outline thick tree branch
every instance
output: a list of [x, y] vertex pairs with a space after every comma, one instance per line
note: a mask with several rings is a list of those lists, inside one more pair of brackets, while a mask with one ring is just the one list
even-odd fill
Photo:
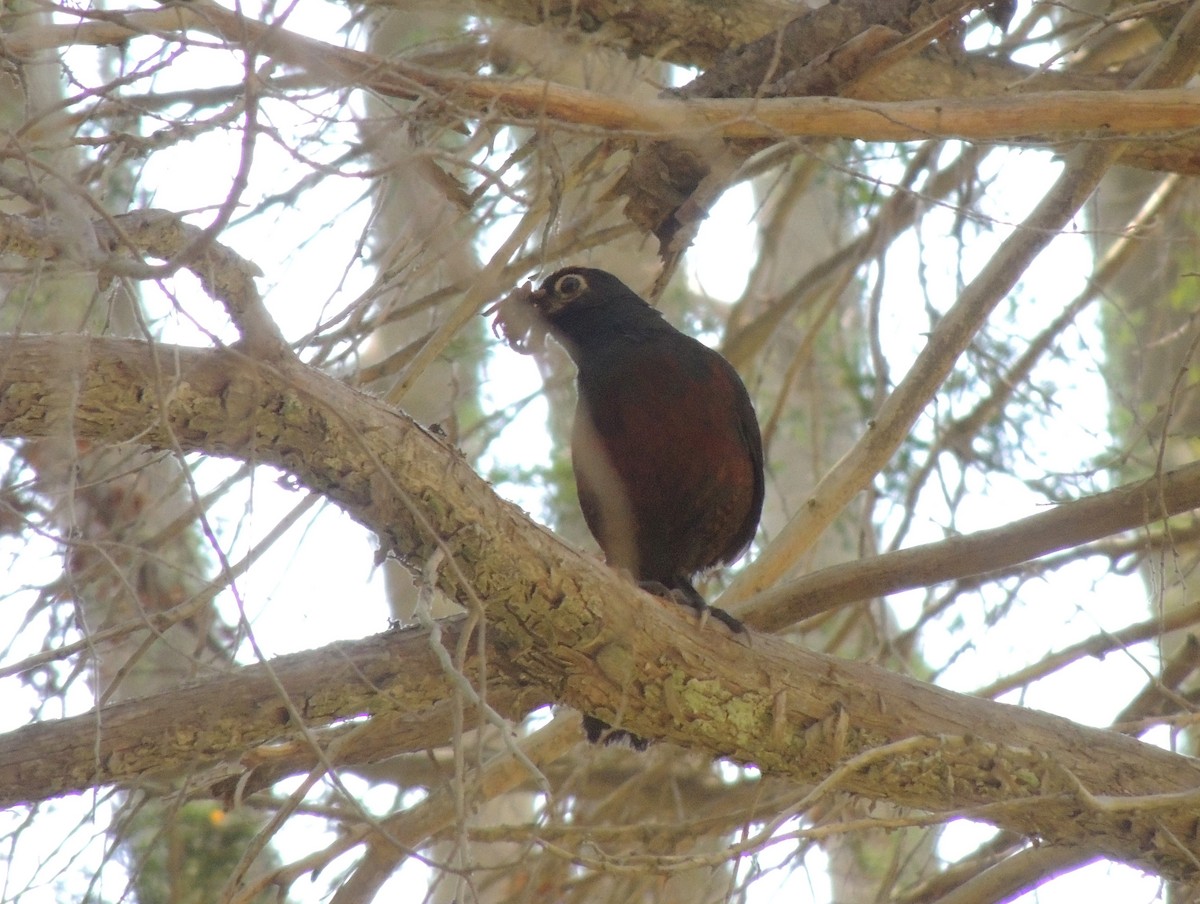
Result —
[[908, 141], [947, 136], [972, 141], [1062, 142], [1089, 131], [1105, 137], [1141, 137], [1168, 143], [1200, 125], [1200, 92], [1193, 90], [1129, 91], [1113, 90], [1041, 91], [972, 98], [931, 97], [927, 82], [920, 100], [861, 100], [833, 97], [766, 99], [632, 100], [537, 80], [506, 80], [449, 73], [316, 41], [200, 2], [166, 10], [103, 14], [104, 21], [49, 27], [5, 37], [8, 48], [17, 52], [78, 43], [118, 44], [147, 31], [168, 35], [196, 28], [240, 44], [252, 40], [260, 53], [339, 83], [353, 84], [393, 97], [431, 100], [474, 118], [482, 116], [520, 124], [568, 126], [647, 137], [692, 135], [730, 139], [851, 138], [868, 141]]
[[899, 35], [910, 35], [934, 26], [957, 22], [972, 8], [985, 5], [977, 0], [922, 0], [916, 3], [897, 3], [890, 0], [845, 0], [805, 10], [781, 27], [729, 52], [682, 90], [687, 97], [750, 97], [772, 92], [775, 85], [785, 84], [795, 71], [836, 50], [872, 28], [882, 28]]
[[[1032, 711], [964, 697], [867, 665], [811, 653], [766, 635], [732, 636], [719, 626], [697, 627], [680, 608], [645, 596], [606, 568], [577, 554], [497, 497], [455, 451], [404, 416], [316, 371], [287, 360], [272, 368], [233, 351], [204, 351], [80, 337], [22, 337], [0, 345], [0, 437], [38, 437], [69, 429], [75, 436], [232, 456], [282, 467], [386, 537], [385, 543], [418, 569], [444, 555], [439, 583], [464, 604], [483, 604], [487, 659], [464, 664], [469, 678], [487, 671], [490, 699], [515, 715], [546, 699], [562, 700], [650, 737], [669, 739], [819, 786], [811, 801], [838, 789], [944, 814], [966, 814], [1050, 842], [1075, 845], [1178, 877], [1193, 876], [1200, 845], [1193, 832], [1200, 764], [1135, 740]], [[312, 726], [367, 711], [406, 711], [423, 721], [407, 743], [426, 744], [444, 733], [448, 683], [423, 632], [401, 632], [260, 665], [188, 689], [17, 732], [5, 739], [0, 784], [9, 800], [107, 781], [127, 780], [189, 755], [199, 762], [293, 732], [292, 711]], [[77, 751], [62, 780], [37, 775], [37, 760], [61, 748]], [[452, 620], [440, 628], [453, 641], [464, 623]], [[290, 709], [277, 694], [275, 680], [289, 692]], [[303, 661], [321, 662], [317, 681]]]
[[[205, 768], [262, 744], [297, 738], [302, 730], [291, 718], [282, 694], [304, 718], [306, 727], [320, 726], [366, 714], [400, 713], [403, 719], [390, 719], [392, 753], [446, 744], [452, 736], [454, 685], [433, 654], [430, 644], [440, 642], [452, 649], [462, 634], [465, 618], [447, 622], [437, 642], [424, 630], [396, 631], [359, 641], [333, 644], [320, 650], [292, 654], [151, 697], [110, 706], [101, 711], [54, 722], [37, 723], [0, 737], [0, 808], [108, 784], [141, 784]], [[516, 720], [548, 699], [529, 688], [522, 689], [497, 674], [488, 686], [488, 704]], [[473, 656], [464, 662], [467, 669], [478, 673], [479, 663]]]
[[730, 47], [748, 43], [796, 17], [795, 5], [785, 0], [641, 0], [638, 4], [611, 0], [488, 0], [478, 5], [511, 20], [531, 24], [548, 23], [562, 28], [591, 32], [606, 43], [643, 56], [664, 59], [681, 65], [708, 67]]

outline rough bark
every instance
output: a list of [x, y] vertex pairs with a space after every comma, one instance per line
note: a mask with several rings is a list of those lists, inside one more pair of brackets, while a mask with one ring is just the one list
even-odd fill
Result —
[[[558, 700], [622, 723], [643, 736], [678, 741], [698, 750], [756, 764], [764, 773], [820, 783], [815, 794], [846, 790], [937, 814], [964, 813], [1055, 844], [1075, 845], [1181, 878], [1195, 878], [1195, 791], [1200, 771], [1195, 761], [1113, 734], [1036, 712], [968, 698], [861, 663], [838, 661], [764, 635], [731, 636], [718, 626], [695, 626], [677, 606], [651, 602], [614, 573], [578, 555], [491, 492], [454, 450], [392, 409], [300, 364], [255, 362], [235, 350], [205, 351], [75, 337], [29, 337], [6, 340], [0, 397], [0, 435], [38, 437], [69, 429], [80, 439], [100, 435], [182, 452], [201, 451], [277, 465], [385, 536], [391, 549], [484, 617], [487, 675], [500, 677], [497, 699]], [[439, 681], [423, 635], [398, 634], [336, 647], [326, 655], [346, 658], [346, 666], [307, 672], [303, 653], [281, 664], [303, 689], [286, 701], [270, 694], [270, 664], [259, 665], [249, 692], [236, 698], [200, 684], [184, 708], [168, 697], [31, 729], [48, 747], [82, 751], [74, 765], [58, 764], [62, 775], [87, 776], [88, 784], [116, 780], [120, 763], [179, 762], [189, 749], [200, 759], [245, 748], [293, 728], [415, 699], [426, 717], [447, 687]], [[389, 684], [400, 673], [431, 678], [418, 686]], [[33, 782], [11, 773], [0, 785], [11, 791], [16, 780], [29, 790]], [[383, 671], [361, 670], [385, 650]], [[123, 755], [106, 747], [115, 737], [128, 746]], [[168, 715], [150, 732], [155, 713]], [[432, 731], [417, 743], [439, 740]]]

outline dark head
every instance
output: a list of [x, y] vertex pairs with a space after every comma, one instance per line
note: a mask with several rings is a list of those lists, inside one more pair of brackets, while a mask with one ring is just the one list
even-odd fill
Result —
[[529, 297], [529, 301], [544, 319], [551, 333], [578, 359], [577, 352], [608, 345], [621, 339], [633, 339], [665, 329], [671, 329], [656, 310], [611, 273], [594, 268], [568, 267], [551, 274]]

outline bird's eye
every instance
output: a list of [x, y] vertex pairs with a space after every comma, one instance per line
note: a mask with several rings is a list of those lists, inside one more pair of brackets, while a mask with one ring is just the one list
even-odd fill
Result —
[[583, 277], [573, 274], [568, 274], [559, 278], [555, 284], [555, 292], [560, 296], [567, 297], [571, 297], [579, 294], [586, 289], [587, 285]]

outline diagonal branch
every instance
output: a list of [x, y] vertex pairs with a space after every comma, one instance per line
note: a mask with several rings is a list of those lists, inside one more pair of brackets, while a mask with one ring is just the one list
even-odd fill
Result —
[[[965, 814], [1053, 843], [1074, 845], [1177, 877], [1195, 876], [1200, 847], [1192, 834], [1200, 765], [1185, 757], [1050, 715], [959, 695], [874, 667], [815, 654], [767, 635], [731, 636], [717, 626], [698, 627], [678, 607], [649, 598], [597, 563], [578, 555], [491, 492], [454, 449], [377, 401], [291, 360], [271, 366], [230, 350], [200, 350], [62, 335], [12, 338], [0, 344], [0, 437], [43, 437], [69, 423], [76, 436], [229, 456], [280, 466], [381, 534], [386, 545], [417, 569], [440, 549], [455, 566], [441, 570], [442, 588], [464, 602], [476, 597], [484, 605], [488, 700], [513, 716], [549, 699], [563, 701], [652, 738], [667, 739], [817, 786], [810, 803], [834, 791], [847, 791], [945, 815]], [[427, 632], [408, 630], [257, 665], [191, 687], [12, 732], [0, 744], [0, 786], [10, 801], [147, 777], [165, 762], [203, 764], [294, 730], [275, 689], [277, 679], [309, 726], [379, 710], [409, 713], [416, 728], [396, 743], [409, 750], [447, 739], [443, 710], [453, 686], [432, 654]], [[442, 635], [457, 647], [465, 617], [441, 624]], [[39, 766], [62, 750], [73, 757], [48, 773]], [[482, 666], [474, 659], [465, 674], [478, 675]]]

